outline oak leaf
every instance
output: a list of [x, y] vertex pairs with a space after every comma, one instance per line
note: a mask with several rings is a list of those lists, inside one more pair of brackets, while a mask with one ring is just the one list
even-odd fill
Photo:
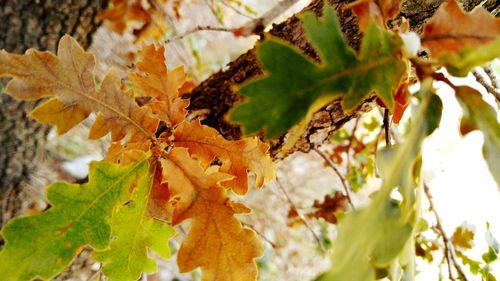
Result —
[[5, 244], [0, 252], [0, 275], [3, 281], [10, 281], [31, 280], [37, 277], [47, 280], [53, 277], [63, 269], [68, 266], [86, 244], [98, 250], [102, 250], [107, 247], [111, 239], [111, 227], [109, 222], [115, 209], [126, 202], [130, 191], [140, 179], [148, 174], [148, 160], [144, 157], [140, 161], [127, 165], [117, 165], [99, 162], [91, 162], [88, 183], [81, 185], [62, 183], [55, 183], [47, 188], [47, 198], [52, 208], [44, 212], [26, 217], [17, 218], [7, 223], [2, 230], [1, 234], [5, 240]]
[[170, 226], [164, 223], [154, 219], [148, 211], [149, 202], [152, 198], [153, 179], [148, 170], [145, 176], [142, 177], [135, 188], [129, 201], [123, 206], [121, 206], [111, 220], [112, 234], [114, 238], [106, 250], [94, 252], [93, 257], [104, 264], [102, 270], [110, 281], [134, 281], [139, 279], [142, 273], [154, 273], [157, 269], [157, 265], [155, 259], [148, 254], [148, 250], [153, 250], [156, 254], [165, 259], [170, 258], [170, 250], [168, 245], [168, 241], [175, 233], [174, 229]]
[[41, 122], [56, 125], [59, 134], [64, 133], [81, 122], [92, 112], [98, 112], [99, 114], [90, 132], [90, 138], [99, 138], [111, 132], [113, 141], [119, 140], [129, 134], [131, 140], [139, 141], [153, 138], [159, 122], [148, 108], [139, 107], [131, 97], [121, 91], [120, 78], [115, 70], [110, 70], [106, 75], [99, 92], [96, 88], [94, 69], [95, 65], [95, 56], [84, 51], [75, 40], [66, 34], [60, 41], [57, 56], [47, 52], [41, 52], [31, 49], [23, 55], [10, 54], [4, 51], [0, 51], [0, 76], [14, 77], [6, 86], [5, 92], [18, 99], [27, 100], [36, 100], [47, 97], [53, 97], [32, 111], [31, 116]]
[[181, 66], [169, 72], [167, 70], [164, 54], [165, 50], [163, 46], [156, 48], [152, 45], [143, 47], [139, 53], [140, 59], [137, 65], [138, 70], [130, 74], [129, 77], [133, 84], [134, 90], [141, 96], [147, 96], [156, 98], [146, 105], [153, 109], [153, 112], [163, 120], [170, 123], [171, 125], [175, 125], [183, 121], [187, 113], [186, 107], [189, 105], [189, 100], [183, 99], [179, 96], [179, 89], [186, 83], [186, 74]]
[[198, 121], [193, 122], [183, 122], [176, 128], [173, 134], [175, 138], [174, 141], [175, 146], [188, 148], [190, 154], [200, 159], [203, 165], [207, 167], [216, 159], [220, 160], [222, 165], [219, 171], [236, 176], [233, 180], [222, 182], [223, 186], [230, 187], [238, 194], [245, 194], [248, 189], [248, 180], [247, 171], [253, 172], [256, 177], [255, 182], [255, 186], [262, 187], [264, 180], [268, 181], [273, 179], [275, 170], [273, 162], [267, 153], [269, 145], [262, 142], [256, 138], [247, 138], [235, 141], [230, 141], [225, 139], [214, 129], [207, 126], [203, 125]]
[[376, 92], [390, 110], [394, 111], [394, 103], [392, 93], [399, 83], [406, 69], [406, 65], [401, 59], [401, 38], [380, 28], [375, 24], [371, 24], [364, 36], [359, 55], [345, 42], [336, 13], [331, 6], [324, 4], [323, 19], [319, 20], [313, 12], [304, 13], [301, 18], [306, 34], [321, 59], [320, 65], [306, 57], [289, 44], [277, 39], [268, 39], [257, 45], [257, 55], [267, 73], [262, 77], [247, 83], [240, 88], [240, 93], [248, 99], [233, 110], [230, 117], [231, 121], [243, 124], [244, 134], [252, 134], [264, 130], [266, 138], [274, 137], [283, 133], [299, 122], [304, 130], [313, 113], [337, 97], [343, 97], [342, 106], [345, 111], [352, 111], [366, 98]]
[[436, 58], [443, 54], [451, 52], [457, 52], [465, 47], [474, 48], [492, 42], [500, 37], [500, 20], [492, 16], [488, 11], [481, 7], [476, 8], [470, 13], [465, 13], [459, 6], [455, 0], [451, 0], [441, 5], [429, 22], [425, 25], [422, 40], [422, 44], [429, 49], [432, 55]]
[[188, 208], [189, 208], [196, 198], [197, 191], [201, 189], [206, 189], [214, 186], [218, 186], [225, 181], [231, 180], [234, 176], [216, 171], [212, 168], [208, 169], [204, 169], [199, 161], [191, 158], [186, 148], [178, 148], [174, 147], [165, 158], [160, 159], [161, 164], [163, 171], [163, 182], [168, 185], [170, 196], [170, 202], [173, 206], [173, 211], [172, 220], [173, 224], [179, 224], [179, 214], [184, 212]]
[[178, 254], [178, 265], [181, 272], [188, 272], [193, 270], [197, 267], [202, 267], [202, 280], [224, 281], [228, 280], [251, 281], [256, 280], [257, 274], [257, 269], [254, 259], [261, 256], [263, 252], [262, 247], [255, 233], [250, 229], [242, 226], [240, 222], [234, 217], [235, 212], [231, 206], [225, 190], [219, 187], [198, 190], [196, 199], [190, 207], [180, 216], [179, 220], [192, 219], [192, 224], [188, 236], [184, 239]]
[[192, 223], [188, 235], [183, 241], [178, 254], [178, 265], [181, 272], [189, 272], [200, 266], [202, 270], [202, 280], [256, 280], [257, 270], [254, 259], [262, 254], [262, 249], [258, 239], [253, 231], [243, 226], [233, 215], [238, 212], [248, 213], [249, 209], [238, 203], [232, 203], [226, 193], [225, 189], [219, 185], [225, 181], [230, 180], [233, 176], [213, 170], [213, 166], [206, 170], [201, 165], [199, 161], [191, 158], [186, 148], [173, 148], [165, 158], [161, 160], [165, 177], [174, 206], [173, 224], [179, 224], [185, 220], [192, 219]]

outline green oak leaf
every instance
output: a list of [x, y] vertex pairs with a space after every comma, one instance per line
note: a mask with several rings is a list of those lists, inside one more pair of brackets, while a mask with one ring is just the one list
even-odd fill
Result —
[[478, 129], [484, 134], [484, 142], [482, 152], [495, 181], [497, 182], [497, 185], [500, 189], [500, 125], [497, 119], [497, 114], [493, 108], [483, 100], [480, 93], [476, 90], [467, 86], [459, 86], [455, 88], [457, 98], [463, 109], [463, 115], [461, 127], [462, 133], [466, 133], [474, 129]]
[[[414, 242], [412, 237], [419, 225], [419, 208], [421, 183], [420, 178], [421, 156], [421, 148], [424, 138], [436, 128], [441, 112], [440, 101], [431, 91], [431, 81], [424, 81], [421, 95], [422, 99], [412, 119], [412, 127], [403, 143], [383, 149], [377, 156], [377, 161], [383, 181], [381, 188], [375, 195], [368, 206], [346, 215], [339, 225], [338, 235], [333, 247], [332, 260], [332, 268], [321, 276], [319, 280], [335, 281], [340, 280], [374, 280], [376, 275], [376, 268], [385, 268], [394, 266], [394, 261], [399, 257], [399, 264], [408, 268], [412, 268], [414, 253]], [[392, 199], [391, 194], [398, 190], [403, 200]], [[390, 270], [391, 274], [402, 274], [397, 270]]]
[[175, 233], [174, 229], [170, 226], [153, 218], [148, 211], [148, 202], [152, 188], [152, 181], [151, 176], [146, 176], [141, 178], [132, 195], [131, 199], [125, 206], [121, 207], [111, 221], [112, 231], [114, 239], [110, 244], [109, 248], [104, 251], [94, 252], [93, 257], [98, 261], [103, 263], [103, 272], [110, 281], [134, 281], [139, 279], [142, 272], [149, 273], [154, 273], [157, 269], [156, 261], [148, 255], [148, 248], [155, 251], [161, 258], [168, 259], [170, 255], [170, 250], [168, 244], [168, 239], [172, 237]]
[[129, 189], [135, 184], [137, 179], [148, 174], [148, 162], [145, 156], [143, 159], [128, 165], [117, 165], [100, 162], [94, 162], [90, 163], [89, 182], [81, 185], [60, 182], [53, 184], [47, 188], [47, 198], [51, 206], [49, 210], [35, 215], [13, 219], [5, 225], [0, 234], [5, 238], [5, 245], [0, 252], [0, 274], [2, 281], [14, 281], [31, 280], [37, 277], [46, 280], [52, 278], [69, 265], [85, 245], [89, 245], [96, 249], [101, 250], [107, 247], [111, 238], [111, 230], [109, 222], [115, 207], [123, 204], [129, 199]]
[[325, 5], [322, 22], [311, 12], [304, 13], [301, 17], [302, 23], [311, 44], [317, 52], [321, 60], [319, 64], [306, 57], [298, 50], [289, 44], [274, 38], [268, 39], [257, 45], [257, 55], [267, 74], [262, 78], [250, 82], [242, 86], [238, 91], [248, 99], [234, 109], [229, 118], [234, 122], [242, 124], [245, 134], [252, 134], [264, 129], [266, 138], [270, 138], [283, 133], [306, 117], [312, 117], [311, 109], [318, 110], [337, 97], [343, 96], [342, 104], [345, 111], [352, 110], [374, 91], [391, 110], [394, 106], [392, 91], [399, 83], [406, 69], [406, 64], [399, 59], [402, 45], [400, 38], [379, 28], [375, 23], [371, 24], [363, 38], [359, 56], [349, 47], [342, 34], [336, 14], [332, 7]]
[[451, 75], [459, 77], [465, 77], [474, 67], [483, 65], [495, 59], [500, 57], [500, 39], [488, 44], [477, 48], [466, 47], [459, 51], [455, 53], [451, 52], [443, 55], [439, 58], [439, 62], [444, 66]]

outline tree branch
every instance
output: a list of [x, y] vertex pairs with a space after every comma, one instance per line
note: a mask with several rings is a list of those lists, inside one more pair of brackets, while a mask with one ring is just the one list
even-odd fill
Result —
[[[228, 65], [225, 70], [217, 72], [197, 86], [192, 92], [186, 95], [191, 101], [189, 110], [194, 111], [207, 112], [204, 124], [216, 128], [226, 139], [240, 139], [242, 134], [240, 128], [226, 121], [224, 116], [236, 103], [242, 100], [241, 96], [234, 91], [235, 85], [239, 85], [255, 78], [263, 72], [255, 53], [255, 48], [239, 57]], [[347, 122], [374, 107], [374, 95], [364, 101], [357, 109], [347, 114], [343, 112], [339, 98], [333, 101], [314, 115], [306, 130], [294, 147], [288, 154], [298, 151], [308, 152], [312, 149], [318, 147], [334, 132], [340, 128]], [[317, 61], [320, 59], [308, 42], [297, 17], [293, 16], [281, 24], [274, 25], [267, 36], [274, 36], [289, 42], [299, 48], [308, 56]], [[361, 34], [358, 28], [356, 17], [348, 10], [344, 9], [345, 0], [327, 0], [337, 12], [342, 31], [350, 46], [357, 50], [359, 49]], [[405, 2], [402, 7], [401, 14], [396, 18], [409, 17], [413, 30], [419, 30], [425, 20], [429, 18], [442, 2], [441, 0], [427, 1], [424, 6], [419, 0], [411, 0]], [[269, 140], [271, 147], [270, 153], [275, 159], [287, 136], [281, 136], [274, 139]], [[305, 11], [311, 11], [320, 16], [323, 6], [323, 0], [314, 0], [301, 13]]]

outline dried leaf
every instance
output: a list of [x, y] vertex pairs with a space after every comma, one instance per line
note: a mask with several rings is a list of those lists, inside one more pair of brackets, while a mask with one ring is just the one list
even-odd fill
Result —
[[324, 198], [323, 202], [320, 202], [316, 199], [313, 204], [314, 211], [307, 214], [308, 217], [318, 218], [322, 218], [326, 221], [333, 224], [337, 224], [337, 218], [334, 212], [340, 211], [344, 211], [348, 210], [348, 198], [340, 192], [335, 192], [334, 197], [327, 194]]
[[454, 246], [466, 250], [466, 249], [470, 249], [473, 247], [473, 243], [475, 232], [472, 230], [468, 228], [464, 227], [461, 226], [456, 228], [451, 238], [451, 241]]
[[232, 180], [233, 176], [211, 170], [205, 170], [198, 160], [191, 158], [186, 148], [173, 148], [165, 158], [160, 159], [163, 170], [163, 182], [167, 184], [169, 189], [171, 203], [174, 208], [172, 220], [173, 224], [179, 224], [179, 214], [184, 212], [195, 202], [197, 190], [202, 189], [206, 189], [214, 186], [218, 186], [224, 181]]
[[131, 140], [138, 141], [154, 138], [154, 134], [158, 125], [158, 121], [147, 108], [139, 107], [131, 97], [123, 93], [120, 88], [120, 79], [116, 71], [111, 70], [105, 77], [99, 92], [96, 88], [94, 69], [95, 65], [95, 58], [93, 54], [85, 52], [71, 36], [65, 35], [59, 42], [57, 57], [48, 52], [41, 52], [31, 49], [27, 51], [25, 55], [10, 54], [4, 51], [0, 51], [0, 76], [14, 77], [6, 86], [6, 93], [18, 99], [27, 100], [36, 100], [46, 97], [53, 97], [43, 104], [35, 108], [31, 115], [40, 122], [52, 124], [56, 126], [60, 134], [64, 133], [81, 122], [92, 112], [99, 112], [98, 117], [90, 133], [90, 138], [99, 138], [111, 131], [113, 140], [118, 140], [129, 134]]
[[481, 7], [476, 8], [470, 13], [465, 13], [459, 6], [455, 0], [451, 0], [441, 5], [429, 22], [425, 25], [422, 40], [422, 44], [429, 49], [432, 55], [436, 58], [444, 54], [451, 52], [457, 52], [466, 47], [475, 48], [486, 44], [500, 38], [500, 20], [492, 16], [488, 11]]
[[[120, 34], [122, 34], [132, 27], [133, 33], [137, 38], [140, 41], [144, 39], [159, 39], [166, 34], [168, 27], [165, 20], [163, 12], [157, 3], [148, 3], [151, 1], [131, 0], [112, 0], [110, 7], [101, 14], [100, 18], [106, 21], [108, 28]], [[137, 26], [137, 23], [142, 23], [142, 25]]]
[[187, 113], [186, 107], [188, 106], [189, 100], [182, 99], [179, 95], [179, 90], [184, 84], [186, 79], [186, 75], [182, 67], [178, 67], [172, 71], [167, 72], [164, 54], [165, 50], [163, 46], [157, 49], [152, 45], [147, 46], [145, 44], [139, 54], [140, 59], [136, 66], [140, 72], [134, 72], [129, 75], [129, 79], [132, 81], [134, 88], [139, 95], [153, 97], [156, 99], [146, 105], [153, 109], [153, 112], [163, 120], [168, 122], [172, 125], [176, 125], [184, 120]]
[[231, 187], [237, 194], [245, 194], [248, 189], [248, 180], [247, 171], [253, 172], [256, 176], [255, 185], [260, 188], [263, 184], [264, 180], [268, 181], [274, 179], [274, 165], [271, 159], [267, 154], [269, 146], [256, 138], [250, 138], [234, 141], [229, 141], [225, 139], [214, 129], [207, 126], [203, 125], [198, 121], [192, 122], [183, 122], [176, 128], [173, 135], [175, 136], [174, 144], [179, 147], [186, 147], [192, 155], [200, 159], [204, 167], [208, 167], [216, 158], [222, 162], [221, 171], [236, 176], [233, 180], [224, 182], [223, 186]]
[[196, 199], [190, 208], [180, 216], [180, 220], [193, 219], [189, 234], [184, 240], [178, 254], [178, 264], [181, 272], [193, 271], [197, 266], [202, 268], [202, 280], [217, 280], [224, 281], [228, 280], [251, 281], [256, 280], [257, 274], [257, 268], [254, 259], [263, 254], [262, 247], [255, 233], [250, 229], [242, 226], [240, 222], [234, 217], [235, 212], [228, 203], [229, 199], [224, 189], [215, 186], [208, 189], [202, 189], [197, 191]]
[[254, 232], [248, 228], [244, 228], [234, 216], [236, 212], [249, 212], [248, 208], [238, 203], [231, 203], [224, 188], [219, 186], [223, 181], [230, 180], [233, 176], [210, 170], [204, 170], [198, 161], [191, 158], [186, 148], [174, 148], [169, 153], [166, 158], [161, 160], [163, 165], [165, 180], [169, 187], [174, 206], [173, 225], [178, 224], [185, 220], [192, 219], [191, 227], [188, 235], [183, 241], [178, 254], [178, 264], [181, 272], [191, 271], [198, 267], [202, 268], [202, 280], [256, 280], [257, 270], [254, 259], [262, 254], [262, 248]]

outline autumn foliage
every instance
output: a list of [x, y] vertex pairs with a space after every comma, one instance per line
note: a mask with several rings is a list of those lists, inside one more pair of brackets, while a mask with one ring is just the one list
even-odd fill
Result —
[[[0, 50], [0, 77], [11, 78], [4, 91], [15, 99], [31, 101], [44, 100], [29, 115], [37, 121], [54, 126], [59, 134], [64, 134], [92, 115], [92, 124], [88, 139], [99, 139], [109, 135], [111, 142], [103, 161], [91, 163], [88, 184], [55, 183], [47, 188], [47, 198], [52, 207], [39, 214], [12, 220], [0, 231], [6, 242], [0, 253], [0, 276], [6, 281], [50, 279], [66, 268], [87, 244], [94, 248], [93, 258], [102, 263], [102, 270], [109, 280], [136, 280], [144, 273], [154, 273], [158, 267], [150, 252], [166, 259], [170, 256], [168, 241], [175, 233], [174, 227], [188, 221], [189, 230], [177, 253], [177, 265], [182, 273], [201, 268], [203, 280], [256, 280], [258, 271], [255, 260], [264, 254], [261, 243], [252, 229], [242, 225], [237, 216], [251, 213], [250, 209], [234, 198], [248, 194], [251, 187], [260, 188], [275, 178], [274, 162], [268, 154], [269, 144], [256, 136], [230, 141], [188, 113], [189, 100], [182, 97], [190, 85], [183, 67], [167, 70], [164, 46], [143, 44], [135, 67], [123, 79], [115, 69], [110, 69], [98, 84], [94, 69], [96, 64], [95, 56], [84, 50], [67, 34], [60, 40], [57, 55], [30, 49], [23, 56]], [[485, 135], [483, 153], [494, 178], [500, 183], [498, 163], [500, 132], [495, 110], [483, 100], [477, 90], [453, 84], [437, 70], [443, 67], [452, 75], [461, 76], [499, 56], [500, 45], [500, 22], [481, 9], [465, 14], [454, 1], [443, 4], [426, 26], [418, 42], [430, 53], [429, 59], [423, 60], [408, 51], [410, 45], [400, 33], [388, 30], [385, 22], [399, 13], [400, 1], [357, 1], [350, 6], [358, 17], [364, 36], [359, 53], [352, 49], [344, 38], [335, 10], [326, 4], [321, 19], [310, 12], [299, 16], [309, 42], [318, 55], [318, 61], [311, 60], [290, 44], [271, 37], [258, 43], [256, 53], [265, 71], [263, 75], [238, 87], [245, 100], [230, 112], [229, 119], [241, 125], [246, 134], [258, 134], [264, 138], [283, 136], [288, 150], [306, 129], [314, 113], [339, 97], [344, 111], [353, 111], [369, 98], [376, 96], [379, 105], [392, 114], [394, 123], [400, 123], [413, 99], [411, 127], [403, 142], [392, 147], [389, 143], [377, 153], [377, 172], [382, 180], [381, 188], [364, 208], [354, 209], [347, 194], [338, 193], [315, 202], [308, 218], [322, 219], [338, 226], [338, 236], [331, 253], [332, 267], [317, 280], [371, 280], [383, 269], [391, 274], [399, 270], [414, 273], [415, 245], [418, 241], [423, 183], [421, 179], [422, 143], [439, 125], [443, 105], [431, 83], [438, 81], [449, 84], [464, 109], [461, 130], [464, 134], [477, 129]], [[157, 10], [146, 8], [139, 2], [113, 0], [113, 6], [102, 15], [116, 32], [123, 32], [132, 20], [145, 23], [137, 32], [138, 37], [148, 34], [154, 38], [163, 27]], [[465, 248], [469, 247], [470, 233], [463, 230], [452, 237]], [[349, 145], [333, 151], [334, 162], [343, 162], [340, 154], [351, 149], [352, 138]], [[417, 80], [420, 86], [417, 93], [411, 94], [409, 88]], [[404, 198], [400, 201], [394, 200], [390, 195], [396, 191]], [[296, 209], [289, 214], [291, 218], [299, 217]], [[358, 152], [368, 147], [360, 143]], [[401, 33], [409, 32], [403, 27]]]

